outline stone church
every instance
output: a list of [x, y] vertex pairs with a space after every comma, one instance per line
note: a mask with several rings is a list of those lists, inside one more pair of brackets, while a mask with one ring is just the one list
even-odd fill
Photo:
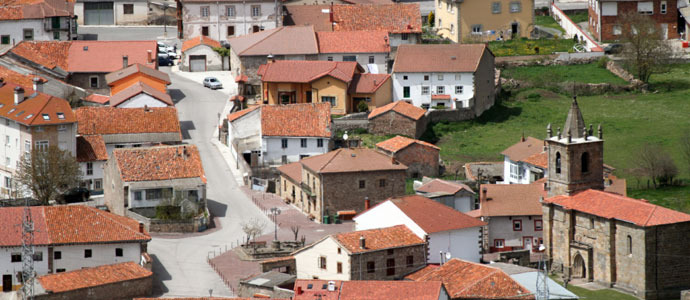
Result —
[[547, 126], [547, 140], [549, 175], [547, 180], [548, 198], [542, 201], [544, 240], [552, 271], [563, 274], [569, 278], [592, 281], [629, 292], [644, 299], [656, 299], [679, 298], [681, 290], [690, 289], [690, 215], [651, 204], [644, 200], [635, 199], [603, 191], [603, 133], [600, 125], [595, 136], [591, 125], [587, 129], [576, 100], [573, 100], [563, 131], [553, 135], [551, 125]]

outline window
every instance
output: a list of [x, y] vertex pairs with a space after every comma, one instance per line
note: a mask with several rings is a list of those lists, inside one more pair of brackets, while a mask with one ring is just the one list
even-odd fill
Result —
[[54, 260], [60, 260], [61, 258], [61, 251], [54, 251], [53, 258], [54, 256]]
[[440, 17], [438, 20], [438, 27], [441, 28], [442, 28], [442, 20]]
[[118, 257], [122, 257], [123, 255], [123, 248], [116, 248], [115, 251], [115, 256]]
[[555, 160], [556, 173], [559, 174], [561, 173], [561, 156], [559, 152], [558, 153], [557, 151]]
[[423, 79], [424, 77], [424, 81], [428, 81], [430, 78], [430, 76], [428, 75], [424, 75]]
[[133, 14], [134, 9], [133, 4], [123, 4], [123, 14]]
[[252, 5], [251, 8], [251, 16], [253, 17], [257, 17], [261, 16], [261, 6], [259, 5]]
[[300, 138], [300, 144], [301, 148], [306, 148], [307, 146], [307, 140], [306, 138], [302, 138], [301, 140]]
[[542, 231], [543, 221], [541, 220], [534, 220], [534, 225], [535, 231]]
[[343, 57], [342, 61], [346, 61], [355, 62], [356, 60], [356, 56], [343, 56]]
[[38, 251], [33, 254], [33, 260], [36, 261], [43, 261], [43, 253], [40, 251]]
[[615, 2], [602, 2], [601, 7], [601, 15], [604, 16], [617, 16], [617, 3]]
[[401, 35], [401, 39], [404, 40], [408, 40], [409, 38], [409, 34], [407, 33], [402, 33]]
[[633, 250], [632, 237], [629, 235], [627, 235], [627, 250], [629, 255], [632, 255]]
[[143, 192], [141, 191], [136, 191], [132, 194], [134, 195], [134, 200], [140, 201], [143, 200]]
[[387, 251], [387, 255], [393, 255], [394, 253], [394, 249], [388, 249]]
[[21, 253], [17, 252], [13, 253], [11, 253], [11, 262], [21, 262], [22, 260]]
[[335, 96], [322, 96], [321, 102], [326, 102], [331, 104], [331, 107], [335, 107], [337, 105], [337, 101]]
[[368, 63], [370, 64], [374, 64], [375, 62], [375, 57], [373, 56], [369, 56], [368, 59]]
[[23, 40], [29, 40], [29, 41], [34, 39], [34, 33], [33, 29], [23, 29]]
[[521, 11], [521, 3], [519, 2], [511, 2], [510, 5], [510, 12], [512, 13], [516, 13]]
[[234, 17], [236, 15], [235, 6], [233, 5], [230, 5], [226, 6], [226, 16], [230, 17]]
[[622, 29], [620, 25], [613, 25], [612, 29], [613, 33], [613, 35], [621, 35], [622, 33]]
[[516, 164], [511, 163], [510, 166], [510, 177], [513, 179], [518, 179], [522, 176], [519, 175], [521, 175], [519, 171], [519, 166]]
[[364, 180], [359, 180], [359, 188], [362, 189], [366, 188], [366, 181]]
[[0, 43], [4, 45], [6, 45], [10, 44], [10, 36], [8, 35], [4, 35], [0, 36]]
[[58, 268], [57, 270], [56, 268], [56, 273], [61, 273], [66, 271], [66, 269], [62, 268]]
[[60, 33], [59, 31], [55, 31], [54, 33], [53, 31], [53, 39], [56, 40], [60, 40]]
[[91, 162], [87, 162], [86, 167], [86, 175], [93, 175], [93, 163]]
[[455, 86], [455, 94], [462, 94], [463, 92], [463, 86]]
[[84, 252], [84, 258], [91, 258], [92, 256], [92, 250], [90, 249], [85, 249]]
[[341, 262], [337, 262], [337, 272], [338, 274], [342, 274], [342, 264]]
[[25, 140], [25, 151], [26, 153], [30, 153], [31, 149], [31, 142], [29, 140]]
[[11, 178], [6, 176], [4, 178], [4, 187], [9, 188], [7, 189], [11, 188]]
[[589, 172], [589, 156], [588, 152], [584, 152], [581, 157], [581, 171], [582, 173], [586, 173]]
[[504, 240], [502, 239], [495, 239], [494, 242], [494, 247], [497, 248], [504, 248]]
[[409, 268], [414, 267], [414, 257], [410, 255], [406, 257], [406, 266]]
[[386, 185], [386, 179], [379, 179], [379, 187], [385, 187]]
[[492, 13], [495, 14], [500, 14], [501, 12], [501, 3], [499, 2], [493, 2], [492, 5]]
[[209, 27], [207, 26], [202, 26], [201, 29], [202, 32], [201, 33], [202, 36], [208, 36], [209, 34]]
[[340, 253], [342, 252], [340, 247], [338, 247], [337, 252], [338, 254], [342, 254]]
[[421, 89], [421, 95], [429, 95], [430, 89], [430, 87], [428, 86], [422, 86]]
[[323, 139], [317, 139], [317, 146], [318, 148], [322, 148], [323, 146]]
[[367, 264], [367, 273], [375, 273], [375, 262], [373, 261], [368, 261]]
[[387, 276], [394, 276], [395, 274], [395, 259], [394, 259], [390, 258], [392, 259], [387, 259], [386, 266], [387, 266], [386, 273]]
[[445, 86], [437, 86], [437, 94], [444, 94], [445, 92]]
[[333, 61], [333, 57], [332, 56], [328, 56], [327, 59], [327, 61]]
[[96, 76], [91, 76], [89, 79], [90, 83], [90, 87], [93, 88], [98, 88], [99, 86], [99, 78]]
[[638, 12], [639, 14], [652, 15], [653, 13], [653, 2], [638, 2], [637, 5]]
[[410, 98], [410, 87], [408, 86], [404, 86], [403, 89], [403, 98]]
[[661, 1], [660, 6], [660, 13], [662, 14], [666, 14], [667, 12], [667, 1]]
[[443, 74], [438, 74], [437, 76], [437, 80], [441, 81], [445, 79], [444, 78]]
[[6, 166], [10, 166], [11, 165], [11, 161], [10, 157], [6, 157], [6, 161], [5, 164]]
[[472, 25], [472, 34], [481, 34], [482, 32], [482, 25], [478, 24], [480, 25]]
[[233, 26], [227, 26], [227, 36], [234, 36], [235, 34], [235, 27]]
[[282, 149], [288, 148], [288, 139], [284, 138], [282, 139], [281, 140], [281, 148], [284, 148]]
[[95, 179], [94, 181], [94, 185], [93, 189], [96, 190], [102, 190], [102, 180], [100, 179]]
[[403, 78], [403, 80], [408, 80], [408, 76], [406, 75], [404, 75]]
[[5, 135], [6, 139], [5, 138], [6, 142], [5, 140], [5, 146], [8, 147], [10, 146], [10, 137], [9, 135]]
[[66, 131], [67, 129], [67, 125], [63, 124], [59, 125], [58, 126], [58, 131]]
[[450, 27], [450, 33], [453, 34], [454, 32], [454, 24], [451, 24]]
[[326, 257], [322, 256], [320, 257], [319, 258], [319, 268], [322, 269], [326, 270], [327, 268], [327, 262]]
[[201, 17], [209, 17], [210, 13], [210, 7], [208, 6], [202, 6], [201, 8], [200, 6], [200, 11]]
[[522, 231], [522, 220], [513, 220], [513, 231]]
[[35, 147], [37, 150], [46, 151], [49, 146], [49, 141], [43, 140], [45, 141], [36, 141], [35, 146]]

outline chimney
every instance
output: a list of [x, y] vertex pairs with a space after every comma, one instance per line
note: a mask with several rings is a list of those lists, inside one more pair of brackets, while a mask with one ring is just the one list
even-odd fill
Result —
[[599, 124], [598, 127], [598, 137], [599, 139], [603, 139], [603, 132], [601, 124]]
[[24, 89], [21, 87], [18, 86], [14, 88], [14, 104], [17, 105], [23, 101], [24, 99]]
[[268, 63], [272, 63], [275, 62], [275, 59], [273, 55], [271, 54], [270, 53], [267, 57], [267, 61]]
[[377, 86], [377, 81], [375, 78], [373, 82], [374, 86]]
[[35, 92], [39, 92], [42, 93], [43, 91], [43, 81], [38, 77], [34, 77], [33, 80], [33, 88]]
[[152, 52], [152, 50], [147, 50], [147, 59], [148, 63], [153, 63]]
[[186, 160], [188, 156], [188, 154], [186, 146], [183, 146], [183, 151], [182, 156], [183, 154], [183, 159]]
[[335, 291], [335, 281], [329, 281], [328, 284], [328, 291], [332, 292]]
[[303, 291], [301, 286], [297, 286], [296, 293], [298, 295], [304, 294], [303, 293]]
[[127, 55], [123, 55], [122, 59], [123, 61], [123, 68], [127, 68], [129, 66], [128, 61], [128, 57]]
[[140, 222], [139, 225], [139, 231], [140, 233], [144, 233], [144, 224]]
[[370, 207], [370, 201], [368, 197], [366, 197], [364, 198], [365, 202], [365, 211], [369, 209]]
[[525, 142], [525, 139], [524, 132], [523, 130], [520, 141], [523, 142]]
[[366, 249], [366, 241], [364, 236], [360, 236], [360, 249]]

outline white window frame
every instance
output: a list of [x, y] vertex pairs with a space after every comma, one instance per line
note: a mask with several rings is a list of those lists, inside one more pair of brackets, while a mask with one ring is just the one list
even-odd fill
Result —
[[491, 7], [493, 15], [494, 14], [500, 14], [501, 12], [501, 2], [492, 2]]
[[456, 85], [458, 86], [455, 86], [455, 94], [462, 94], [464, 89], [464, 86], [460, 85]]
[[440, 85], [436, 87], [436, 90], [437, 94], [445, 94], [445, 86]]
[[504, 248], [505, 245], [504, 244], [505, 241], [502, 239], [495, 239], [494, 242], [494, 247], [497, 248]]
[[422, 86], [421, 89], [421, 95], [429, 95], [430, 93], [430, 86]]
[[[337, 97], [335, 96], [321, 96], [321, 102], [331, 103], [331, 107], [336, 107], [338, 102], [337, 101]], [[334, 102], [328, 101], [324, 101], [325, 98], [329, 98], [329, 101], [332, 97], [333, 101]]]
[[646, 1], [644, 2], [637, 2], [637, 10], [639, 14], [648, 15], [653, 15], [654, 13], [654, 6], [652, 1]]
[[47, 140], [40, 140], [35, 142], [34, 147], [38, 150], [47, 150], [47, 149], [49, 146], [49, 141]]
[[472, 32], [471, 34], [476, 35], [481, 35], [482, 33], [482, 24], [475, 24], [471, 26]]
[[521, 12], [521, 2], [517, 1], [514, 1], [510, 3], [510, 12], [513, 13], [517, 13]]
[[236, 12], [235, 5], [226, 5], [226, 16], [229, 17], [234, 17], [236, 16]]
[[251, 8], [251, 17], [260, 17], [261, 15], [261, 6], [259, 5], [252, 5]]
[[660, 4], [660, 13], [663, 14], [667, 14], [667, 10], [668, 4], [667, 6], [667, 1], [661, 1]]
[[200, 9], [200, 13], [201, 17], [202, 17], [206, 18], [210, 16], [210, 6], [201, 6]]
[[621, 25], [613, 25], [612, 27], [612, 31], [613, 35], [621, 35], [622, 33], [622, 29]]
[[86, 165], [86, 175], [93, 175], [93, 162], [87, 162]]

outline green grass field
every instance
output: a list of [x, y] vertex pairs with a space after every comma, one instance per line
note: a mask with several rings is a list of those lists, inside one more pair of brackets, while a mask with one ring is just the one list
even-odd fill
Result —
[[536, 25], [551, 28], [556, 29], [562, 32], [563, 33], [565, 33], [565, 30], [554, 20], [552, 16], [545, 15], [545, 16], [536, 15], [535, 17], [534, 15], [534, 25]]
[[[611, 289], [593, 290], [589, 290], [584, 288], [578, 287], [571, 284], [567, 289], [578, 296], [582, 299], [591, 300], [636, 300], [639, 298]], [[562, 285], [562, 281], [557, 276], [551, 275], [550, 277], [558, 283]]]
[[[489, 47], [495, 56], [518, 56], [525, 55], [548, 54], [556, 52], [572, 52], [575, 43], [570, 39], [545, 39], [531, 40], [524, 38], [516, 39], [500, 41], [493, 41], [489, 42]], [[539, 51], [537, 54], [535, 47], [538, 47]]]
[[571, 13], [565, 14], [575, 23], [587, 22], [589, 17], [588, 12], [578, 12], [574, 13]]
[[511, 78], [522, 81], [526, 81], [531, 83], [535, 86], [542, 83], [548, 79], [548, 83], [561, 82], [596, 83], [608, 83], [618, 85], [627, 85], [626, 81], [608, 71], [607, 69], [598, 67], [594, 62], [589, 64], [562, 66], [533, 66], [503, 69], [502, 77]]

